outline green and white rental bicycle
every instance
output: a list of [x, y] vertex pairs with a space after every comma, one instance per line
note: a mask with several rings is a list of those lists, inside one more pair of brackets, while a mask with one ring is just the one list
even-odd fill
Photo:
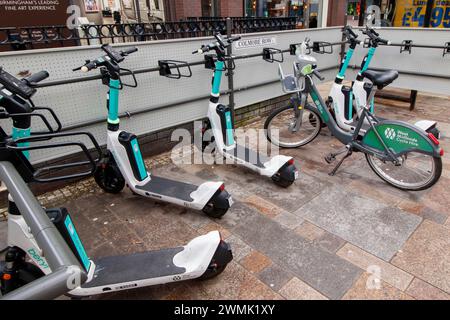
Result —
[[[439, 141], [432, 133], [428, 133], [420, 127], [404, 122], [377, 118], [371, 111], [371, 102], [375, 96], [376, 88], [382, 89], [392, 83], [399, 76], [397, 71], [381, 71], [365, 70], [360, 75], [369, 80], [372, 86], [364, 108], [359, 118], [354, 131], [350, 132], [340, 128], [318, 91], [313, 79], [314, 75], [321, 80], [325, 80], [316, 69], [317, 65], [316, 59], [310, 55], [306, 54], [307, 43], [305, 40], [299, 47], [294, 64], [294, 74], [285, 76], [280, 65], [279, 70], [284, 91], [288, 93], [296, 93], [288, 107], [275, 110], [269, 116], [265, 125], [270, 141], [271, 133], [279, 130], [279, 141], [275, 143], [281, 146], [288, 146], [290, 142], [282, 132], [295, 132], [295, 136], [305, 136], [309, 138], [306, 144], [316, 139], [323, 125], [327, 125], [333, 136], [346, 146], [338, 152], [327, 155], [325, 159], [329, 163], [334, 162], [339, 154], [346, 154], [329, 175], [334, 175], [345, 160], [354, 152], [363, 152], [372, 170], [382, 179], [391, 185], [400, 189], [417, 191], [429, 188], [439, 180], [442, 172], [442, 158], [444, 151], [439, 146]], [[313, 103], [308, 102], [310, 96]]]

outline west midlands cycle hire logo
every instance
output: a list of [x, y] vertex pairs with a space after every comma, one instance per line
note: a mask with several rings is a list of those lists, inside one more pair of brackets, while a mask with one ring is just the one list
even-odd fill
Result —
[[391, 128], [387, 128], [384, 133], [386, 138], [391, 139], [389, 140], [394, 140], [396, 138], [396, 134], [395, 130]]

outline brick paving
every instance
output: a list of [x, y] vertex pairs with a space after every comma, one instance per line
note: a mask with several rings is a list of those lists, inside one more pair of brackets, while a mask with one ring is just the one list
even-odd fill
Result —
[[[403, 192], [388, 186], [372, 172], [361, 155], [355, 155], [344, 164], [336, 176], [330, 178], [327, 173], [333, 168], [322, 160], [327, 153], [341, 147], [325, 128], [315, 141], [302, 149], [282, 150], [281, 153], [293, 156], [301, 172], [299, 180], [287, 190], [278, 188], [268, 179], [260, 177], [248, 170], [231, 165], [193, 165], [178, 167], [172, 164], [168, 153], [146, 160], [156, 174], [200, 184], [205, 179], [223, 180], [236, 203], [221, 220], [212, 220], [200, 213], [134, 196], [128, 190], [116, 195], [104, 194], [90, 179], [38, 197], [46, 207], [63, 205], [69, 208], [89, 253], [93, 257], [177, 246], [211, 230], [218, 229], [232, 246], [235, 258], [222, 275], [207, 281], [193, 281], [127, 291], [100, 296], [94, 299], [351, 299], [450, 299], [450, 160], [444, 156], [443, 174], [439, 183], [430, 190], [418, 192]], [[411, 121], [423, 118], [438, 120], [443, 131], [442, 145], [445, 150], [450, 150], [450, 124], [449, 97], [419, 94], [416, 109], [411, 113], [405, 103], [381, 100], [377, 112], [382, 117]], [[0, 222], [0, 243], [4, 243], [6, 222]], [[257, 119], [246, 127], [261, 128], [265, 119]], [[329, 87], [322, 84], [321, 89], [325, 95]]]

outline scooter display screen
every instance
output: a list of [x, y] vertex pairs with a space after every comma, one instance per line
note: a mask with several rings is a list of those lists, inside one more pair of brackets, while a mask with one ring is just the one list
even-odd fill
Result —
[[9, 91], [20, 96], [25, 99], [29, 99], [36, 91], [36, 89], [34, 89], [28, 86], [23, 82], [7, 72], [1, 69], [0, 70], [0, 84], [2, 85]]

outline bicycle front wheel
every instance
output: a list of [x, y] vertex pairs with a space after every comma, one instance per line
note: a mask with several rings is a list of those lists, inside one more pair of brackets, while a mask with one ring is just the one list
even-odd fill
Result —
[[395, 164], [392, 162], [380, 160], [378, 157], [372, 155], [366, 154], [366, 158], [372, 170], [382, 179], [393, 186], [402, 190], [415, 191], [425, 190], [433, 186], [440, 178], [442, 171], [442, 159], [421, 153], [417, 152], [409, 152], [401, 157], [399, 160], [399, 164]]
[[264, 126], [268, 140], [275, 145], [285, 148], [295, 148], [303, 146], [314, 140], [320, 133], [322, 126], [322, 121], [316, 110], [309, 105], [303, 110], [301, 119], [297, 118], [294, 107], [291, 105], [287, 105], [272, 112], [267, 119]]

